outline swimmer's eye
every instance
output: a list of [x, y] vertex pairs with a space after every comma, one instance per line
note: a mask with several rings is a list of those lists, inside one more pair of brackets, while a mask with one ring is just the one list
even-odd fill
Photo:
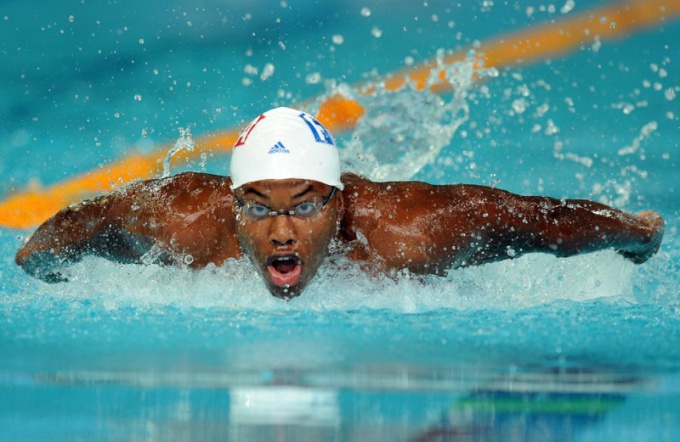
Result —
[[301, 218], [307, 219], [311, 218], [315, 216], [320, 212], [322, 205], [321, 201], [308, 201], [300, 204], [294, 207], [294, 214]]
[[244, 208], [245, 213], [247, 217], [253, 220], [262, 220], [270, 216], [272, 210], [266, 206], [253, 204], [247, 204]]

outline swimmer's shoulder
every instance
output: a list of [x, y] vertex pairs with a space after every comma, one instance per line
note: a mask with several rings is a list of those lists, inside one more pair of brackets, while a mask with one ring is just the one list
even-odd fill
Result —
[[410, 206], [415, 203], [424, 204], [438, 193], [437, 189], [444, 189], [444, 186], [437, 186], [419, 181], [393, 181], [377, 182], [356, 174], [345, 173], [340, 177], [344, 185], [343, 195], [349, 212], [361, 213], [371, 218], [383, 213], [383, 209], [388, 206], [392, 208], [406, 205]]
[[352, 193], [365, 194], [375, 194], [374, 196], [384, 197], [389, 196], [400, 196], [400, 194], [407, 193], [416, 195], [424, 192], [431, 193], [435, 192], [456, 193], [462, 194], [483, 191], [484, 186], [480, 186], [461, 184], [436, 185], [421, 181], [412, 180], [406, 181], [389, 181], [381, 182], [373, 181], [363, 176], [352, 173], [342, 173], [341, 180], [346, 188], [342, 192], [347, 195]]
[[419, 181], [394, 181], [376, 182], [362, 176], [350, 173], [343, 173], [341, 179], [345, 187], [343, 193], [349, 211], [364, 212], [384, 206], [400, 206], [408, 208], [422, 207], [426, 210], [438, 207], [456, 207], [463, 211], [470, 209], [472, 204], [489, 204], [494, 205], [507, 200], [512, 194], [506, 191], [485, 186], [470, 184], [448, 184], [440, 185]]
[[349, 186], [353, 188], [356, 187], [364, 186], [369, 184], [373, 184], [373, 182], [367, 178], [364, 177], [357, 174], [348, 172], [341, 173], [341, 181], [346, 188]]
[[198, 196], [204, 192], [219, 192], [227, 194], [232, 194], [231, 185], [231, 179], [225, 176], [196, 172], [183, 172], [176, 175], [160, 178], [138, 181], [131, 184], [121, 189], [122, 192], [133, 196], [137, 194], [156, 194], [168, 196], [173, 195], [177, 195], [190, 194]]
[[229, 177], [199, 172], [183, 172], [173, 176], [157, 180], [155, 184], [160, 185], [170, 190], [176, 190], [177, 192], [186, 191], [193, 192], [205, 190], [223, 190], [231, 193], [231, 187], [232, 182]]
[[421, 184], [425, 184], [415, 181], [403, 181], [399, 182], [393, 181], [387, 181], [383, 182], [379, 181], [373, 181], [361, 175], [347, 172], [341, 175], [341, 180], [345, 187], [342, 193], [373, 193], [378, 192], [393, 191]]
[[352, 173], [343, 173], [341, 176], [341, 181], [344, 186], [342, 193], [345, 199], [346, 204], [348, 204], [350, 211], [357, 204], [369, 202], [374, 199], [382, 186], [382, 183], [372, 181], [365, 177]]
[[122, 208], [129, 206], [137, 206], [157, 211], [161, 210], [188, 212], [198, 210], [205, 205], [229, 207], [233, 204], [233, 192], [231, 188], [231, 178], [223, 176], [197, 172], [184, 172], [168, 177], [148, 180], [138, 181], [120, 189], [117, 199]]

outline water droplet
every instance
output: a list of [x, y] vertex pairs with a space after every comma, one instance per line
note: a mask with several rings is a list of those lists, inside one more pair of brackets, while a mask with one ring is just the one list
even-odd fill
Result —
[[246, 64], [243, 69], [244, 73], [248, 74], [249, 75], [257, 75], [258, 73], [258, 68], [252, 65], [248, 64]]
[[263, 82], [264, 81], [271, 77], [274, 73], [275, 69], [274, 65], [270, 63], [267, 63], [264, 67], [262, 71], [260, 78]]
[[371, 16], [372, 12], [371, 11], [368, 7], [363, 7], [361, 10], [361, 14], [363, 17], [367, 17]]
[[527, 107], [528, 102], [524, 99], [517, 99], [512, 102], [512, 107], [514, 111], [516, 114], [520, 114], [524, 113]]
[[599, 52], [600, 48], [601, 50], [602, 43], [601, 45], [601, 40], [599, 36], [595, 36], [595, 37], [591, 46], [592, 51], [595, 52]]
[[344, 42], [344, 38], [343, 36], [339, 34], [336, 34], [332, 36], [332, 40], [334, 44], [339, 45], [343, 44]]
[[183, 261], [185, 265], [191, 265], [194, 261], [194, 257], [190, 254], [188, 254], [184, 256]]
[[566, 14], [572, 11], [575, 6], [575, 4], [574, 0], [567, 0], [560, 10], [560, 11], [562, 14]]
[[317, 72], [313, 72], [315, 73], [311, 73], [306, 76], [306, 83], [309, 84], [318, 84], [321, 80], [321, 74]]

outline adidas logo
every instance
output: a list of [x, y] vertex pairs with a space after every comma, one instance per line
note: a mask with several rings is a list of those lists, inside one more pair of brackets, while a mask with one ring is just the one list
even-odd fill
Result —
[[268, 154], [283, 153], [290, 153], [290, 151], [279, 141], [273, 146], [269, 149]]

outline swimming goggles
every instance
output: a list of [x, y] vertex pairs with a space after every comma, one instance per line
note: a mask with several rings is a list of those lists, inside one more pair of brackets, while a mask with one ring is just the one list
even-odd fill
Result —
[[247, 218], [254, 221], [261, 221], [268, 218], [281, 215], [294, 216], [303, 219], [311, 219], [318, 215], [322, 209], [326, 206], [335, 193], [336, 189], [334, 186], [329, 195], [322, 199], [314, 198], [303, 202], [295, 206], [289, 210], [273, 210], [268, 206], [251, 201], [243, 202], [235, 195], [239, 210], [243, 211]]

